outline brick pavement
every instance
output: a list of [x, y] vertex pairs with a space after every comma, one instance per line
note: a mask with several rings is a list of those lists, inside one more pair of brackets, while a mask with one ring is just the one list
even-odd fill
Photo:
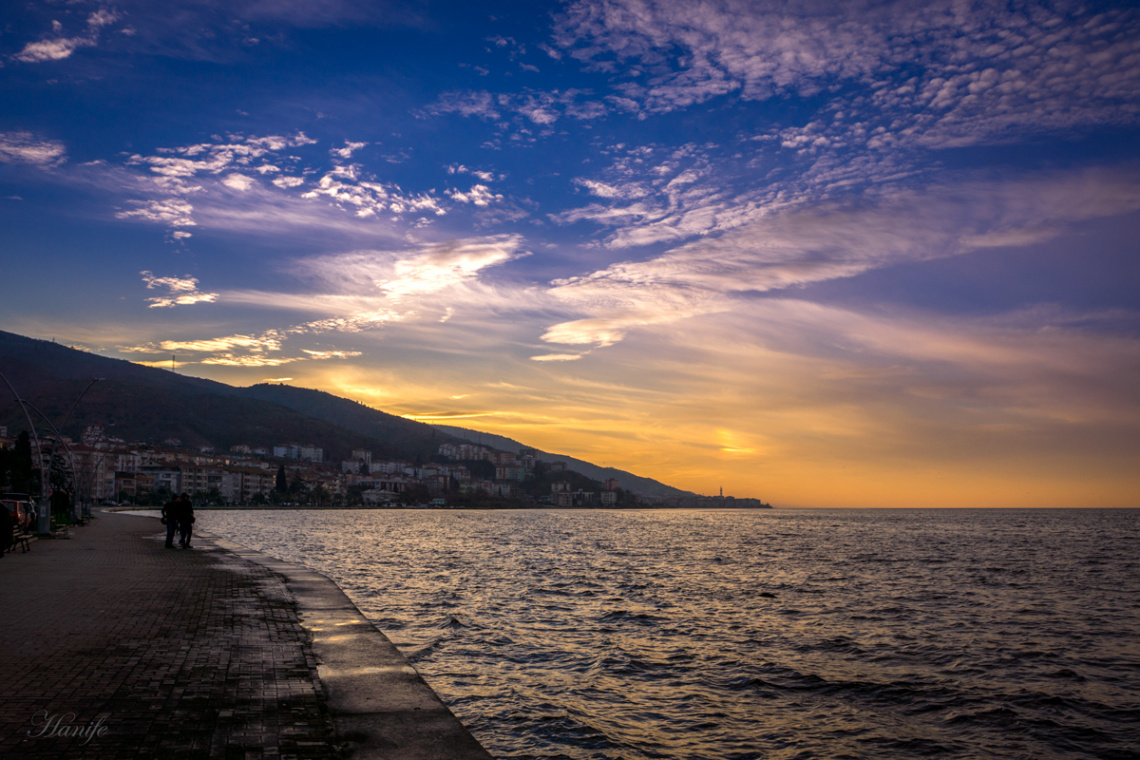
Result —
[[310, 635], [300, 624], [296, 604], [281, 575], [196, 537], [194, 550], [163, 549], [164, 528], [153, 518], [103, 514], [89, 526], [74, 530], [72, 540], [35, 541], [29, 554], [10, 554], [0, 560], [0, 757], [92, 760], [201, 758], [303, 760], [337, 757], [333, 726], [319, 680]]

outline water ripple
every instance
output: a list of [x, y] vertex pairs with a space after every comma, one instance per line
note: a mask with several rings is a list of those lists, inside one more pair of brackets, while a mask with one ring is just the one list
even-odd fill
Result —
[[484, 512], [388, 511], [201, 512], [202, 527], [288, 560], [313, 567], [333, 577], [372, 621], [390, 637], [486, 747], [499, 758], [739, 760], [809, 758], [1140, 758], [1140, 582], [1135, 554], [1140, 514], [1134, 511], [855, 510], [851, 511], [547, 511]]

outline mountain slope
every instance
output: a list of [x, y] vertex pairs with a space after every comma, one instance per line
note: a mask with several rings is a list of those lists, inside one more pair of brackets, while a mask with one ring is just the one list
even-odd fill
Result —
[[[241, 388], [97, 355], [54, 343], [0, 331], [0, 369], [24, 399], [43, 413], [32, 412], [37, 429], [48, 432], [44, 417], [60, 425], [77, 398], [83, 396], [60, 432], [77, 439], [87, 425], [103, 425], [109, 435], [130, 442], [157, 444], [174, 437], [187, 447], [212, 446], [222, 452], [237, 444], [268, 448], [291, 443], [323, 447], [327, 462], [349, 459], [352, 449], [368, 449], [378, 458], [427, 461], [444, 442], [473, 441], [500, 450], [516, 452], [525, 445], [507, 438], [449, 426], [429, 425], [395, 416], [321, 391], [282, 385], [262, 384]], [[566, 462], [567, 468], [599, 482], [616, 477], [624, 490], [654, 498], [676, 498], [693, 494], [621, 470], [600, 467], [576, 458], [541, 452], [540, 460]], [[0, 423], [15, 432], [28, 426], [11, 392], [0, 385]]]
[[[51, 428], [42, 422], [44, 417], [60, 425], [72, 405], [96, 377], [100, 378], [83, 396], [61, 433], [77, 438], [87, 424], [103, 425], [109, 435], [133, 442], [157, 443], [175, 437], [188, 447], [213, 446], [223, 451], [238, 443], [262, 448], [294, 442], [321, 446], [330, 461], [348, 458], [353, 448], [370, 449], [381, 457], [406, 458], [427, 454], [432, 441], [443, 435], [424, 424], [418, 438], [404, 429], [388, 437], [383, 429], [362, 433], [268, 400], [243, 396], [232, 386], [96, 355], [56, 344], [0, 331], [0, 369], [24, 399], [42, 413], [30, 412], [37, 427], [45, 432]], [[10, 390], [0, 386], [0, 423], [16, 431], [28, 426]]]
[[243, 397], [279, 405], [314, 418], [320, 419], [356, 433], [383, 441], [404, 452], [405, 457], [426, 459], [438, 452], [439, 445], [453, 439], [448, 434], [440, 432], [433, 426], [417, 422], [376, 410], [354, 401], [338, 397], [322, 391], [277, 384], [260, 384], [233, 390]]
[[[457, 438], [504, 451], [515, 452], [528, 446], [508, 438], [446, 425], [427, 425], [372, 409], [359, 403], [319, 391], [283, 385], [260, 384], [236, 390], [240, 395], [273, 402], [362, 434], [380, 436], [389, 441], [398, 442], [426, 458], [437, 451], [440, 443]], [[567, 468], [599, 482], [612, 478], [618, 479], [623, 489], [645, 496], [660, 498], [691, 496], [690, 493], [617, 469], [600, 467], [572, 457], [540, 452], [539, 459], [549, 462], [561, 461], [567, 463]], [[425, 439], [425, 428], [430, 431], [430, 438]]]
[[[694, 494], [664, 484], [652, 479], [639, 476], [614, 468], [598, 466], [588, 462], [568, 456], [539, 451], [538, 458], [546, 462], [565, 462], [568, 469], [579, 473], [595, 481], [602, 482], [610, 478], [618, 479], [622, 489], [644, 496], [663, 499], [692, 496]], [[435, 425], [438, 429], [455, 437], [492, 448], [515, 452], [520, 448], [531, 448], [510, 438], [446, 425]]]

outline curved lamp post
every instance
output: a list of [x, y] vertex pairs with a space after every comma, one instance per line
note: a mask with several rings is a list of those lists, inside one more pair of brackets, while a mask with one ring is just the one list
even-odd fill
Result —
[[[47, 488], [48, 467], [44, 467], [43, 460], [43, 450], [39, 436], [31, 416], [28, 412], [29, 407], [38, 413], [45, 420], [56, 436], [56, 440], [62, 443], [72, 460], [72, 470], [74, 479], [75, 468], [74, 457], [68, 446], [63, 442], [58, 430], [44, 413], [29, 402], [21, 397], [9, 380], [0, 372], [0, 377], [9, 388], [24, 414], [36, 444], [41, 483], [41, 492], [37, 512], [38, 516], [37, 533], [43, 535], [50, 533], [50, 507], [48, 503]], [[69, 419], [79, 402], [91, 387], [102, 378], [95, 378], [78, 396], [65, 416], [64, 423]]]

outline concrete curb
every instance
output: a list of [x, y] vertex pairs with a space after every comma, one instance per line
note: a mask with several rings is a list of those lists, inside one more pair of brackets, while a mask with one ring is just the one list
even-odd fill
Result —
[[318, 667], [318, 675], [327, 696], [329, 712], [349, 760], [491, 760], [491, 756], [473, 737], [384, 634], [375, 628], [332, 580], [316, 571], [286, 562], [202, 531], [202, 535], [223, 550], [285, 576], [287, 587], [296, 600], [301, 625], [310, 633]]

